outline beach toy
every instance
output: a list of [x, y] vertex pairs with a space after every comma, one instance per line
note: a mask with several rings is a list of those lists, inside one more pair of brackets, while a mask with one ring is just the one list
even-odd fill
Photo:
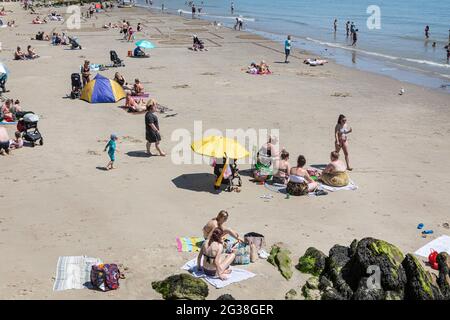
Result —
[[417, 227], [417, 229], [422, 229], [424, 226], [423, 222], [422, 224], [421, 222]]
[[133, 56], [133, 52], [134, 51], [130, 50], [128, 52], [128, 57], [132, 57]]
[[425, 230], [421, 232], [423, 233], [421, 234], [433, 234], [433, 230]]
[[433, 249], [431, 249], [431, 252], [428, 257], [428, 261], [430, 265], [433, 269], [438, 270], [438, 265], [437, 260], [438, 252]]

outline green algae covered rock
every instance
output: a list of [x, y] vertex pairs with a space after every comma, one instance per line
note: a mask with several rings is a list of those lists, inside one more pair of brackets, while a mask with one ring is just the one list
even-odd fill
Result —
[[407, 254], [402, 264], [405, 270], [407, 278], [407, 282], [405, 290], [405, 298], [411, 300], [431, 300], [442, 299], [442, 296], [438, 286], [433, 283], [433, 279], [430, 273], [424, 270], [417, 258], [410, 254]]
[[273, 245], [271, 250], [270, 255], [267, 260], [270, 263], [278, 268], [284, 278], [288, 280], [292, 277], [292, 262], [290, 256], [290, 251], [285, 248], [281, 243]]
[[316, 289], [312, 289], [310, 288], [306, 285], [305, 284], [302, 288], [302, 294], [306, 301], [307, 300], [320, 300], [321, 298], [321, 294], [320, 290]]
[[296, 268], [303, 273], [311, 274], [317, 276], [321, 274], [325, 267], [326, 256], [323, 252], [313, 247], [309, 247], [306, 251], [304, 255], [300, 258]]
[[285, 300], [299, 300], [299, 297], [297, 291], [294, 289], [290, 289], [285, 295]]
[[437, 281], [444, 299], [449, 300], [450, 300], [450, 257], [446, 252], [442, 252], [437, 256], [437, 260], [439, 269], [439, 275]]
[[165, 279], [165, 280], [152, 282], [152, 288], [163, 296], [163, 299], [170, 300], [182, 299], [195, 300], [203, 300], [207, 297], [209, 292], [207, 284], [202, 280], [194, 277], [189, 274], [180, 274], [176, 275], [173, 275]]
[[404, 260], [404, 255], [397, 247], [385, 241], [372, 238], [365, 238], [358, 242], [355, 254], [352, 258], [351, 267], [350, 278], [347, 279], [350, 286], [355, 290], [356, 290], [359, 284], [359, 280], [367, 275], [369, 267], [377, 266], [380, 270], [381, 287], [386, 291], [390, 291], [403, 292], [407, 281], [405, 271], [402, 265], [402, 261]]

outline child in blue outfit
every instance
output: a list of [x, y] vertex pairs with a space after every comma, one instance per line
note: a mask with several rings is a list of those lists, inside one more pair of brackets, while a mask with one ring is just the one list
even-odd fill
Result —
[[111, 134], [110, 139], [106, 146], [105, 147], [104, 151], [105, 153], [108, 148], [108, 154], [110, 158], [110, 162], [107, 164], [106, 169], [107, 170], [114, 169], [113, 165], [115, 160], [116, 144], [117, 139], [118, 141], [117, 135], [113, 134]]

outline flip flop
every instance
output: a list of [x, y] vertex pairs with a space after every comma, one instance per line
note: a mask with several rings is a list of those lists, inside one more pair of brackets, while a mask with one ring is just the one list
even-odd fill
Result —
[[315, 190], [315, 195], [318, 196], [328, 195], [328, 192], [327, 192], [323, 190], [317, 190], [316, 192]]
[[423, 222], [422, 224], [421, 222], [417, 227], [417, 229], [422, 229], [424, 226]]

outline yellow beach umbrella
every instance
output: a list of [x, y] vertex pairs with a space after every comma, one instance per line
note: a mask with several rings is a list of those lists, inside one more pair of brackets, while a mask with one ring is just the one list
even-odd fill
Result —
[[221, 136], [209, 136], [200, 140], [193, 142], [191, 146], [192, 150], [197, 153], [203, 155], [216, 158], [221, 158], [225, 157], [233, 159], [238, 159], [246, 157], [249, 155], [249, 152], [240, 144], [235, 140]]

